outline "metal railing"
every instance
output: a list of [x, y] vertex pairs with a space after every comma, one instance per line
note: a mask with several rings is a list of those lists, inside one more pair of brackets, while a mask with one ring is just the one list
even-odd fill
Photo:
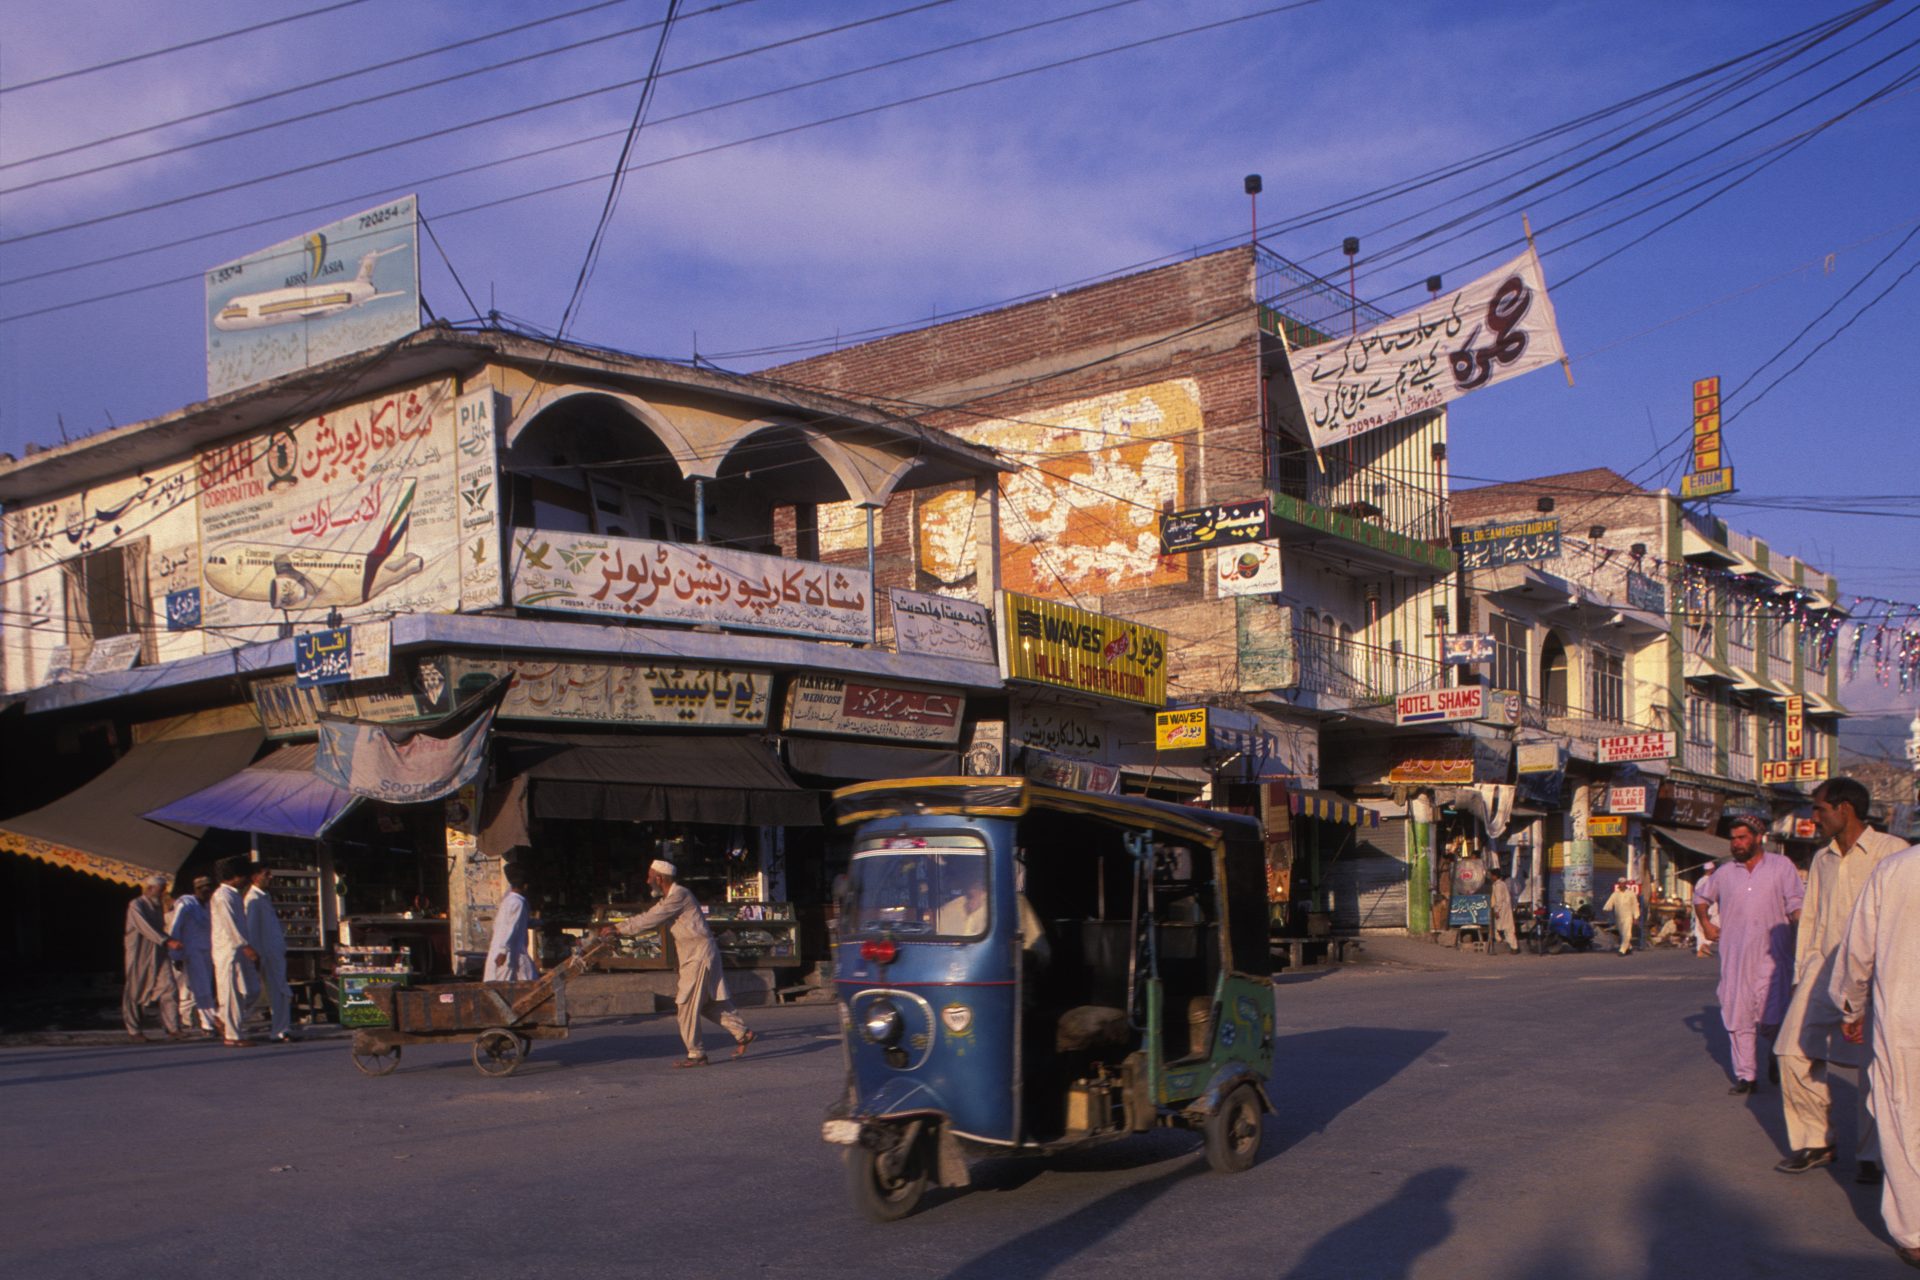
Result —
[[1365, 520], [1419, 542], [1445, 542], [1449, 536], [1447, 507], [1437, 471], [1421, 477], [1427, 484], [1413, 483], [1384, 466], [1381, 453], [1395, 442], [1391, 439], [1361, 437], [1335, 450], [1323, 451], [1318, 462], [1303, 448], [1274, 455], [1268, 481], [1275, 491], [1310, 504]]
[[1742, 752], [1729, 751], [1728, 756], [1728, 766], [1727, 775], [1732, 781], [1753, 782], [1757, 776], [1754, 756], [1750, 751]]
[[1689, 740], [1684, 743], [1682, 749], [1682, 766], [1691, 772], [1708, 775], [1715, 773], [1715, 750], [1713, 744]]
[[1299, 663], [1299, 687], [1303, 690], [1362, 702], [1385, 701], [1407, 692], [1440, 687], [1446, 683], [1446, 667], [1433, 659], [1411, 655], [1385, 648], [1329, 636], [1303, 628], [1295, 628], [1293, 636]]

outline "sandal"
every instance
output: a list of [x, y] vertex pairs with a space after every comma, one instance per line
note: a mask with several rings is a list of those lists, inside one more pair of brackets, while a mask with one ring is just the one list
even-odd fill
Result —
[[677, 1068], [703, 1067], [710, 1064], [707, 1057], [703, 1055], [698, 1057], [689, 1057], [681, 1059], [673, 1065]]
[[749, 1030], [737, 1042], [731, 1056], [736, 1059], [744, 1055], [748, 1047], [757, 1037], [753, 1031]]
[[247, 1039], [223, 1039], [222, 1043], [224, 1047], [254, 1047], [255, 1041]]

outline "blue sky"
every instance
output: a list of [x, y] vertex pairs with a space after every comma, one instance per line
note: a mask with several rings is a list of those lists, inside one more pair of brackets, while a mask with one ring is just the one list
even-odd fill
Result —
[[[959, 0], [705, 67], [693, 64], [910, 7], [911, 0], [690, 1], [671, 34], [650, 121], [571, 336], [650, 355], [707, 357], [751, 369], [761, 348], [922, 321], [1177, 255], [1246, 233], [1242, 174], [1262, 173], [1261, 221], [1277, 225], [1607, 107], [1847, 11], [1848, 5], [1774, 2], [1444, 3], [1332, 0], [830, 125], [677, 160], [683, 153], [1272, 7], [1260, 0], [1140, 0], [971, 47], [716, 111], [701, 108], [1098, 6], [1100, 0]], [[196, 142], [173, 153], [0, 195], [1, 282], [0, 291], [0, 318], [183, 277], [184, 281], [0, 324], [0, 450], [162, 414], [205, 395], [201, 270], [412, 189], [476, 305], [550, 330], [559, 320], [606, 190], [602, 181], [463, 213], [492, 200], [609, 171], [637, 96], [631, 87], [536, 111], [519, 108], [643, 76], [659, 33], [610, 34], [659, 19], [667, 0], [634, 0], [362, 77], [348, 71], [589, 4], [367, 0], [317, 17], [0, 96], [0, 189]], [[1468, 192], [1577, 138], [1313, 226], [1276, 229], [1270, 247], [1319, 271], [1345, 273], [1340, 238], [1361, 237], [1360, 292], [1391, 308], [1436, 271], [1454, 286], [1487, 269], [1530, 213], [1577, 382], [1546, 371], [1461, 400], [1452, 410], [1452, 462], [1461, 484], [1607, 464], [1628, 472], [1686, 427], [1693, 378], [1739, 383], [1852, 286], [1858, 290], [1746, 391], [1748, 399], [1920, 258], [1920, 135], [1920, 92], [1897, 78], [1920, 64], [1920, 15], [1892, 3], [1772, 77], [1757, 101], [1570, 191], [1501, 202], [1492, 225], [1379, 262], [1394, 241], [1439, 227], [1480, 201]], [[1750, 409], [1731, 397], [1728, 445], [1744, 497], [1832, 506], [1853, 495], [1912, 495], [1920, 464], [1912, 407], [1920, 396], [1920, 279], [1909, 278]], [[73, 0], [61, 6], [12, 6], [0, 21], [0, 88], [321, 7], [327, 0], [180, 0], [157, 26], [151, 4]], [[1920, 602], [1920, 503], [1877, 517], [1727, 506], [1721, 513], [1780, 548], [1834, 569], [1847, 592]], [[1686, 219], [1576, 277], [1660, 216], [1575, 238], [1702, 175], [1702, 166], [1755, 156], [1888, 86], [1891, 90]], [[216, 143], [205, 140], [581, 39], [587, 48]], [[313, 81], [323, 86], [32, 164], [18, 161]], [[472, 314], [439, 253], [423, 244], [422, 289], [440, 315]], [[1912, 706], [1917, 697], [1859, 684], [1850, 703]], [[435, 175], [570, 142], [578, 145], [438, 182]], [[405, 145], [400, 139], [516, 110], [507, 120]], [[1831, 93], [1768, 126], [1763, 119], [1831, 86]], [[284, 171], [289, 175], [194, 199], [211, 188]]]

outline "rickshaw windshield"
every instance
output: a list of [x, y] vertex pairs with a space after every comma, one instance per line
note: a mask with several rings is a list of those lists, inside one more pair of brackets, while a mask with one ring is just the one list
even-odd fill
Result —
[[885, 934], [897, 937], [968, 939], [984, 935], [989, 924], [988, 859], [984, 842], [968, 834], [933, 834], [876, 838], [857, 843], [851, 865], [845, 907], [848, 936], [873, 937]]

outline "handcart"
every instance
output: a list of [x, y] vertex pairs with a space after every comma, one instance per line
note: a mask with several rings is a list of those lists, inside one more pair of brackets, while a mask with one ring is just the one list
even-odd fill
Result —
[[485, 1076], [508, 1077], [527, 1059], [533, 1038], [566, 1038], [569, 1029], [566, 983], [588, 967], [609, 942], [597, 938], [536, 981], [463, 983], [409, 988], [394, 986], [372, 986], [365, 992], [384, 1016], [388, 1025], [355, 1031], [351, 1045], [352, 1062], [363, 1074], [382, 1077], [398, 1067], [402, 1045], [449, 1042], [472, 1037], [474, 1066]]

